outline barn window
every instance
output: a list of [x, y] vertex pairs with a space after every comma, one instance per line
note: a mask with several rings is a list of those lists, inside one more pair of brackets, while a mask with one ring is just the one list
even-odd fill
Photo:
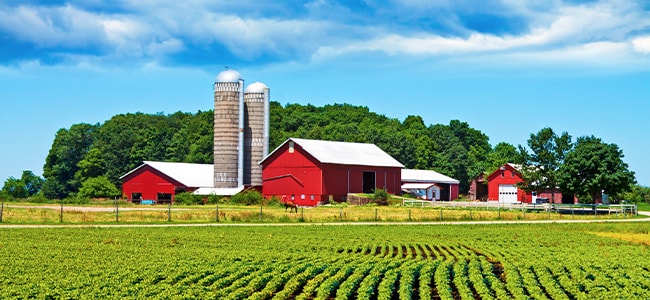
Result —
[[142, 199], [142, 193], [138, 192], [136, 192], [131, 194], [131, 200], [133, 201], [140, 202]]
[[511, 177], [514, 178], [515, 177], [515, 173], [513, 172], [511, 172]]
[[504, 178], [504, 173], [502, 170], [501, 175], [501, 177]]
[[289, 153], [294, 153], [294, 143], [295, 142], [291, 141], [289, 143]]

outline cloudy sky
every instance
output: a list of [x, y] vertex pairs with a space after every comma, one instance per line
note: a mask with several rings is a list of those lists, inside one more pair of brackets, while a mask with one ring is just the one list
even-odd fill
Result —
[[640, 184], [650, 186], [650, 133], [650, 2], [643, 0], [563, 0], [486, 0], [300, 1], [198, 0], [176, 1], [131, 0], [106, 1], [96, 0], [56, 1], [4, 0], [0, 6], [0, 181], [29, 169], [41, 175], [45, 158], [57, 130], [78, 123], [100, 123], [119, 113], [139, 112], [152, 113], [194, 112], [212, 108], [212, 86], [215, 76], [227, 66], [240, 72], [248, 83], [262, 81], [271, 88], [272, 101], [317, 105], [344, 103], [367, 106], [372, 111], [402, 120], [409, 115], [421, 115], [428, 125], [459, 119], [486, 133], [493, 145], [501, 141], [524, 145], [530, 134], [548, 126], [559, 132], [566, 131], [573, 136], [594, 135], [619, 146]]

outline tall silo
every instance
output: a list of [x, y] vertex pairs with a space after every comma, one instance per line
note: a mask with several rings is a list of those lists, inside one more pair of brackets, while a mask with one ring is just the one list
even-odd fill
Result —
[[261, 167], [258, 163], [268, 154], [269, 132], [269, 103], [270, 89], [264, 84], [260, 82], [255, 82], [247, 87], [244, 94], [245, 120], [244, 142], [245, 144], [244, 149], [245, 154], [244, 161], [244, 183], [256, 186], [262, 186], [262, 171]]
[[243, 92], [244, 82], [239, 73], [235, 70], [227, 69], [218, 74], [214, 86], [214, 182], [214, 188], [235, 188], [243, 185], [243, 174], [244, 146], [243, 129], [244, 125]]

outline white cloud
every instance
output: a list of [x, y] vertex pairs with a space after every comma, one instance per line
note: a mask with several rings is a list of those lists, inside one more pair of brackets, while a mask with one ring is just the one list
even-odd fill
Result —
[[650, 36], [642, 36], [644, 37], [639, 37], [632, 40], [632, 45], [634, 50], [641, 53], [646, 54], [650, 54]]

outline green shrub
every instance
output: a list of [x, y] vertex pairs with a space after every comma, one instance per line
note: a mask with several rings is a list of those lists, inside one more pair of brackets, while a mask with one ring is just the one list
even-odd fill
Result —
[[239, 193], [234, 195], [230, 198], [230, 202], [233, 204], [248, 205], [258, 205], [264, 203], [265, 198], [264, 198], [262, 194], [254, 190], [250, 190], [243, 193]]
[[227, 199], [223, 196], [211, 194], [207, 197], [207, 201], [206, 204], [213, 204], [222, 203]]
[[121, 192], [107, 177], [101, 176], [98, 177], [90, 178], [84, 181], [78, 193], [79, 197], [86, 198], [112, 198], [121, 195]]
[[191, 193], [185, 192], [181, 192], [183, 193], [176, 194], [174, 198], [176, 204], [187, 205], [194, 205], [203, 204], [203, 198], [204, 196], [199, 195], [195, 195]]
[[373, 199], [373, 203], [375, 203], [378, 205], [388, 205], [388, 200], [389, 196], [386, 190], [384, 189], [376, 189], [371, 197]]

